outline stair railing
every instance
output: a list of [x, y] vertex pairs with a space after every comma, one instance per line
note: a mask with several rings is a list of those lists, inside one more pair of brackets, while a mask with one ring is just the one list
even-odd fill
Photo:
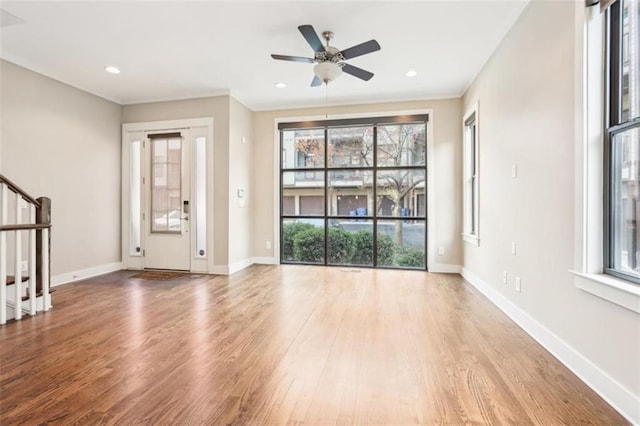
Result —
[[[50, 284], [50, 239], [51, 217], [51, 202], [49, 198], [43, 197], [35, 199], [15, 184], [0, 174], [0, 324], [5, 324], [8, 318], [7, 309], [9, 302], [7, 296], [8, 276], [7, 259], [7, 233], [15, 232], [14, 255], [14, 271], [13, 284], [15, 288], [14, 314], [13, 318], [21, 320], [23, 312], [23, 283], [26, 279], [22, 274], [22, 232], [28, 232], [28, 285], [27, 289], [28, 301], [28, 313], [33, 316], [40, 311], [48, 311], [51, 307]], [[8, 224], [9, 208], [8, 196], [10, 191], [15, 194], [15, 223]], [[27, 202], [29, 223], [22, 223], [22, 210]], [[42, 307], [38, 306], [38, 297], [42, 294]]]

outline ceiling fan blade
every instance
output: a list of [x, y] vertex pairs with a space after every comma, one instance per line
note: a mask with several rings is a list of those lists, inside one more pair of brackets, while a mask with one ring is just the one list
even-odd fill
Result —
[[271, 56], [273, 59], [280, 60], [299, 62], [312, 63], [314, 62], [314, 59], [310, 58], [295, 56], [284, 55], [272, 54]]
[[341, 53], [344, 59], [349, 59], [380, 50], [381, 48], [376, 40], [371, 40], [344, 50]]
[[312, 48], [316, 52], [325, 52], [326, 50], [316, 32], [311, 25], [302, 25], [298, 27], [298, 28], [301, 33], [308, 43]]
[[342, 66], [342, 71], [356, 77], [366, 81], [369, 81], [374, 75], [374, 74], [370, 72], [365, 70], [348, 64], [344, 64], [343, 68]]
[[315, 87], [320, 86], [322, 85], [322, 81], [318, 76], [314, 75], [314, 77], [311, 83], [311, 87]]

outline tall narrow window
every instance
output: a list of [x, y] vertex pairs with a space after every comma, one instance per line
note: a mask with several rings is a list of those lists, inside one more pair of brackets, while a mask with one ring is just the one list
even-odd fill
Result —
[[640, 2], [625, 0], [617, 0], [608, 10], [608, 79], [609, 83], [605, 154], [606, 161], [605, 234], [605, 272], [640, 284], [640, 90]]
[[141, 146], [142, 144], [140, 140], [131, 141], [130, 150], [130, 236], [129, 243], [130, 247], [129, 251], [131, 256], [141, 256]]
[[479, 244], [479, 220], [478, 209], [479, 205], [478, 188], [478, 164], [479, 160], [478, 155], [478, 106], [476, 103], [472, 108], [465, 116], [463, 120], [463, 129], [464, 133], [463, 148], [463, 216], [463, 239], [468, 242], [477, 245]]
[[195, 138], [195, 165], [196, 169], [195, 174], [195, 185], [196, 189], [195, 193], [196, 201], [195, 203], [196, 209], [195, 215], [196, 219], [196, 251], [195, 256], [202, 258], [206, 257], [206, 247], [207, 243], [206, 234], [206, 174], [207, 166], [206, 143], [206, 137], [200, 136]]

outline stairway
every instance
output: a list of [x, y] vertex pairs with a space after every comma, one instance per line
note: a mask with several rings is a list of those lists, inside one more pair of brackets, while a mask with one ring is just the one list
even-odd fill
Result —
[[32, 316], [51, 309], [50, 268], [50, 252], [51, 204], [50, 199], [43, 197], [36, 199], [32, 197], [14, 183], [0, 174], [0, 325], [12, 319], [19, 320], [26, 314]]

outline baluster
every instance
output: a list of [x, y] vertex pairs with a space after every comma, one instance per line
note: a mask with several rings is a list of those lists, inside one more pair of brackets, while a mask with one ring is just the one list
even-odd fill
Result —
[[[37, 311], [37, 301], [36, 278], [36, 230], [32, 228], [29, 232], [29, 295], [30, 315], [35, 315]], [[29, 203], [29, 222], [35, 225], [36, 215], [36, 210], [35, 205]]]
[[42, 279], [43, 287], [42, 285], [43, 299], [43, 310], [48, 311], [51, 306], [51, 298], [49, 290], [50, 283], [49, 270], [49, 228], [44, 228], [42, 234], [42, 260], [43, 258], [42, 267]]
[[[15, 311], [15, 319], [19, 321], [22, 317], [22, 236], [21, 232], [16, 230], [15, 233], [15, 241], [14, 245], [15, 249], [15, 256], [14, 271], [15, 281], [14, 285], [15, 293], [15, 299], [14, 303]], [[22, 210], [21, 212], [22, 197], [16, 194], [15, 207], [15, 223], [18, 225], [22, 223]]]
[[[5, 324], [7, 319], [7, 285], [6, 287], [7, 275], [6, 240], [6, 232], [0, 232], [0, 324]], [[2, 182], [0, 185], [0, 225], [6, 224], [8, 215], [7, 202], [8, 186]]]

